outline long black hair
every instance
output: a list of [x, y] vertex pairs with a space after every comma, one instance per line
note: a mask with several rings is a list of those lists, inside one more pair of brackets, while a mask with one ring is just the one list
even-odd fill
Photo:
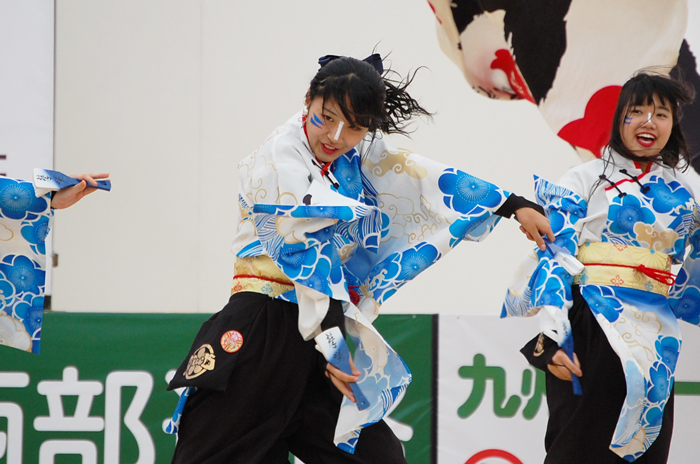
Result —
[[[680, 122], [682, 115], [682, 106], [691, 103], [696, 95], [693, 88], [681, 80], [648, 70], [642, 70], [637, 73], [624, 84], [621, 90], [613, 120], [612, 132], [609, 146], [623, 157], [637, 161], [645, 161], [660, 162], [675, 169], [682, 161], [682, 168], [690, 163], [690, 154]], [[624, 146], [621, 133], [621, 126], [631, 107], [635, 106], [652, 104], [655, 94], [661, 102], [670, 106], [672, 110], [672, 129], [670, 138], [657, 157], [652, 159], [638, 156]]]
[[322, 66], [311, 81], [308, 96], [311, 100], [318, 96], [322, 97], [324, 102], [328, 99], [335, 99], [347, 121], [366, 128], [374, 135], [378, 131], [388, 134], [397, 133], [406, 135], [410, 132], [406, 130], [407, 123], [415, 116], [433, 116], [410, 96], [406, 89], [415, 76], [415, 72], [408, 75], [406, 79], [391, 79], [388, 75], [399, 75], [392, 70], [381, 71], [368, 62], [349, 57], [333, 57], [322, 62]]

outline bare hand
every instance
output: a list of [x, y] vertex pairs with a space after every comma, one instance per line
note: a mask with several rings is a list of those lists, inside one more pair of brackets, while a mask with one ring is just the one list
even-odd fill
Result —
[[100, 173], [92, 174], [83, 174], [73, 175], [71, 176], [82, 181], [81, 182], [73, 186], [60, 190], [54, 194], [51, 204], [52, 208], [57, 209], [62, 209], [67, 208], [78, 202], [87, 195], [95, 191], [97, 189], [88, 185], [97, 186], [97, 180], [106, 180], [110, 177], [108, 173]]
[[559, 349], [554, 355], [551, 362], [548, 366], [549, 371], [556, 377], [565, 381], [572, 381], [572, 373], [578, 377], [582, 377], [582, 370], [577, 356], [574, 352], [574, 360], [572, 361], [566, 354], [563, 349]]
[[351, 357], [350, 360], [350, 366], [354, 375], [350, 375], [345, 373], [328, 362], [326, 366], [326, 376], [330, 378], [332, 382], [340, 392], [354, 403], [356, 403], [356, 400], [350, 386], [350, 384], [358, 381], [361, 373], [355, 366]]
[[520, 229], [527, 237], [530, 241], [535, 241], [541, 251], [546, 251], [543, 236], [546, 236], [552, 243], [555, 239], [555, 236], [552, 230], [548, 219], [536, 210], [528, 207], [524, 207], [515, 211], [515, 215], [517, 219], [521, 224]]

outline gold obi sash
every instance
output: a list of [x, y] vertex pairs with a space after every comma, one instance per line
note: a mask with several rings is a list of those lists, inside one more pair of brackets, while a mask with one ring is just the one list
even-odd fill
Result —
[[233, 280], [233, 284], [231, 292], [232, 295], [239, 292], [251, 292], [262, 293], [273, 298], [294, 289], [294, 284], [275, 264], [272, 259], [266, 256], [260, 256], [258, 257], [236, 258], [234, 269], [235, 274]]
[[574, 284], [586, 284], [627, 287], [655, 293], [667, 296], [670, 287], [675, 281], [674, 275], [670, 272], [672, 262], [669, 255], [645, 248], [614, 244], [607, 242], [589, 242], [580, 247], [577, 256], [578, 260], [586, 266], [584, 272], [574, 278]]

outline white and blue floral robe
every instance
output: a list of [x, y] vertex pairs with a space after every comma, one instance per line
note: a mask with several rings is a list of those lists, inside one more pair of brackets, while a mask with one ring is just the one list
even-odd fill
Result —
[[[408, 368], [371, 325], [384, 301], [464, 239], [478, 241], [487, 236], [501, 217], [493, 214], [504, 202], [509, 194], [495, 186], [460, 171], [386, 144], [381, 138], [365, 140], [333, 163], [331, 170], [338, 186], [316, 166], [298, 113], [277, 130], [256, 150], [239, 164], [241, 183], [239, 201], [241, 218], [232, 251], [239, 257], [269, 256], [295, 284], [296, 289], [278, 297], [300, 304], [299, 330], [307, 340], [315, 335], [328, 307], [329, 298], [343, 301], [346, 318], [346, 329], [356, 344], [355, 363], [362, 373], [359, 385], [372, 404], [362, 412], [346, 398], [342, 406], [335, 434], [338, 447], [353, 452], [361, 427], [377, 422], [395, 406], [412, 378]], [[352, 304], [349, 290], [359, 293], [359, 302]]]
[[0, 344], [39, 354], [40, 350], [41, 330], [43, 316], [46, 268], [46, 256], [45, 239], [50, 229], [52, 214], [49, 195], [37, 197], [32, 183], [0, 176]]
[[[683, 264], [667, 296], [634, 288], [586, 284], [585, 273], [581, 279], [580, 290], [611, 345], [620, 358], [626, 378], [627, 396], [611, 441], [611, 450], [630, 462], [642, 455], [659, 434], [664, 409], [673, 385], [674, 373], [681, 346], [681, 337], [677, 318], [696, 325], [700, 323], [700, 222], [697, 204], [690, 190], [678, 179], [674, 170], [653, 164], [643, 173], [635, 163], [613, 153], [571, 169], [556, 186], [540, 178], [536, 178], [536, 198], [546, 210], [558, 243], [575, 256], [580, 248], [588, 243], [605, 242], [621, 247], [634, 246], [669, 255], [674, 264]], [[565, 347], [571, 332], [567, 314], [572, 305], [571, 288], [574, 278], [550, 256], [538, 251], [529, 257], [508, 293], [502, 316], [529, 316], [540, 312], [543, 332]], [[599, 177], [603, 173], [615, 186]], [[635, 182], [630, 176], [637, 176], [639, 183]]]

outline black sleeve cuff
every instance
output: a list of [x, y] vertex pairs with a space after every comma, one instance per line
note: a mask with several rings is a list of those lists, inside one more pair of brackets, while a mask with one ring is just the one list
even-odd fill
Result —
[[522, 197], [511, 193], [510, 195], [497, 211], [494, 213], [505, 218], [510, 218], [515, 212], [517, 210], [524, 207], [528, 207], [534, 209], [544, 216], [545, 214], [544, 210], [541, 206]]

